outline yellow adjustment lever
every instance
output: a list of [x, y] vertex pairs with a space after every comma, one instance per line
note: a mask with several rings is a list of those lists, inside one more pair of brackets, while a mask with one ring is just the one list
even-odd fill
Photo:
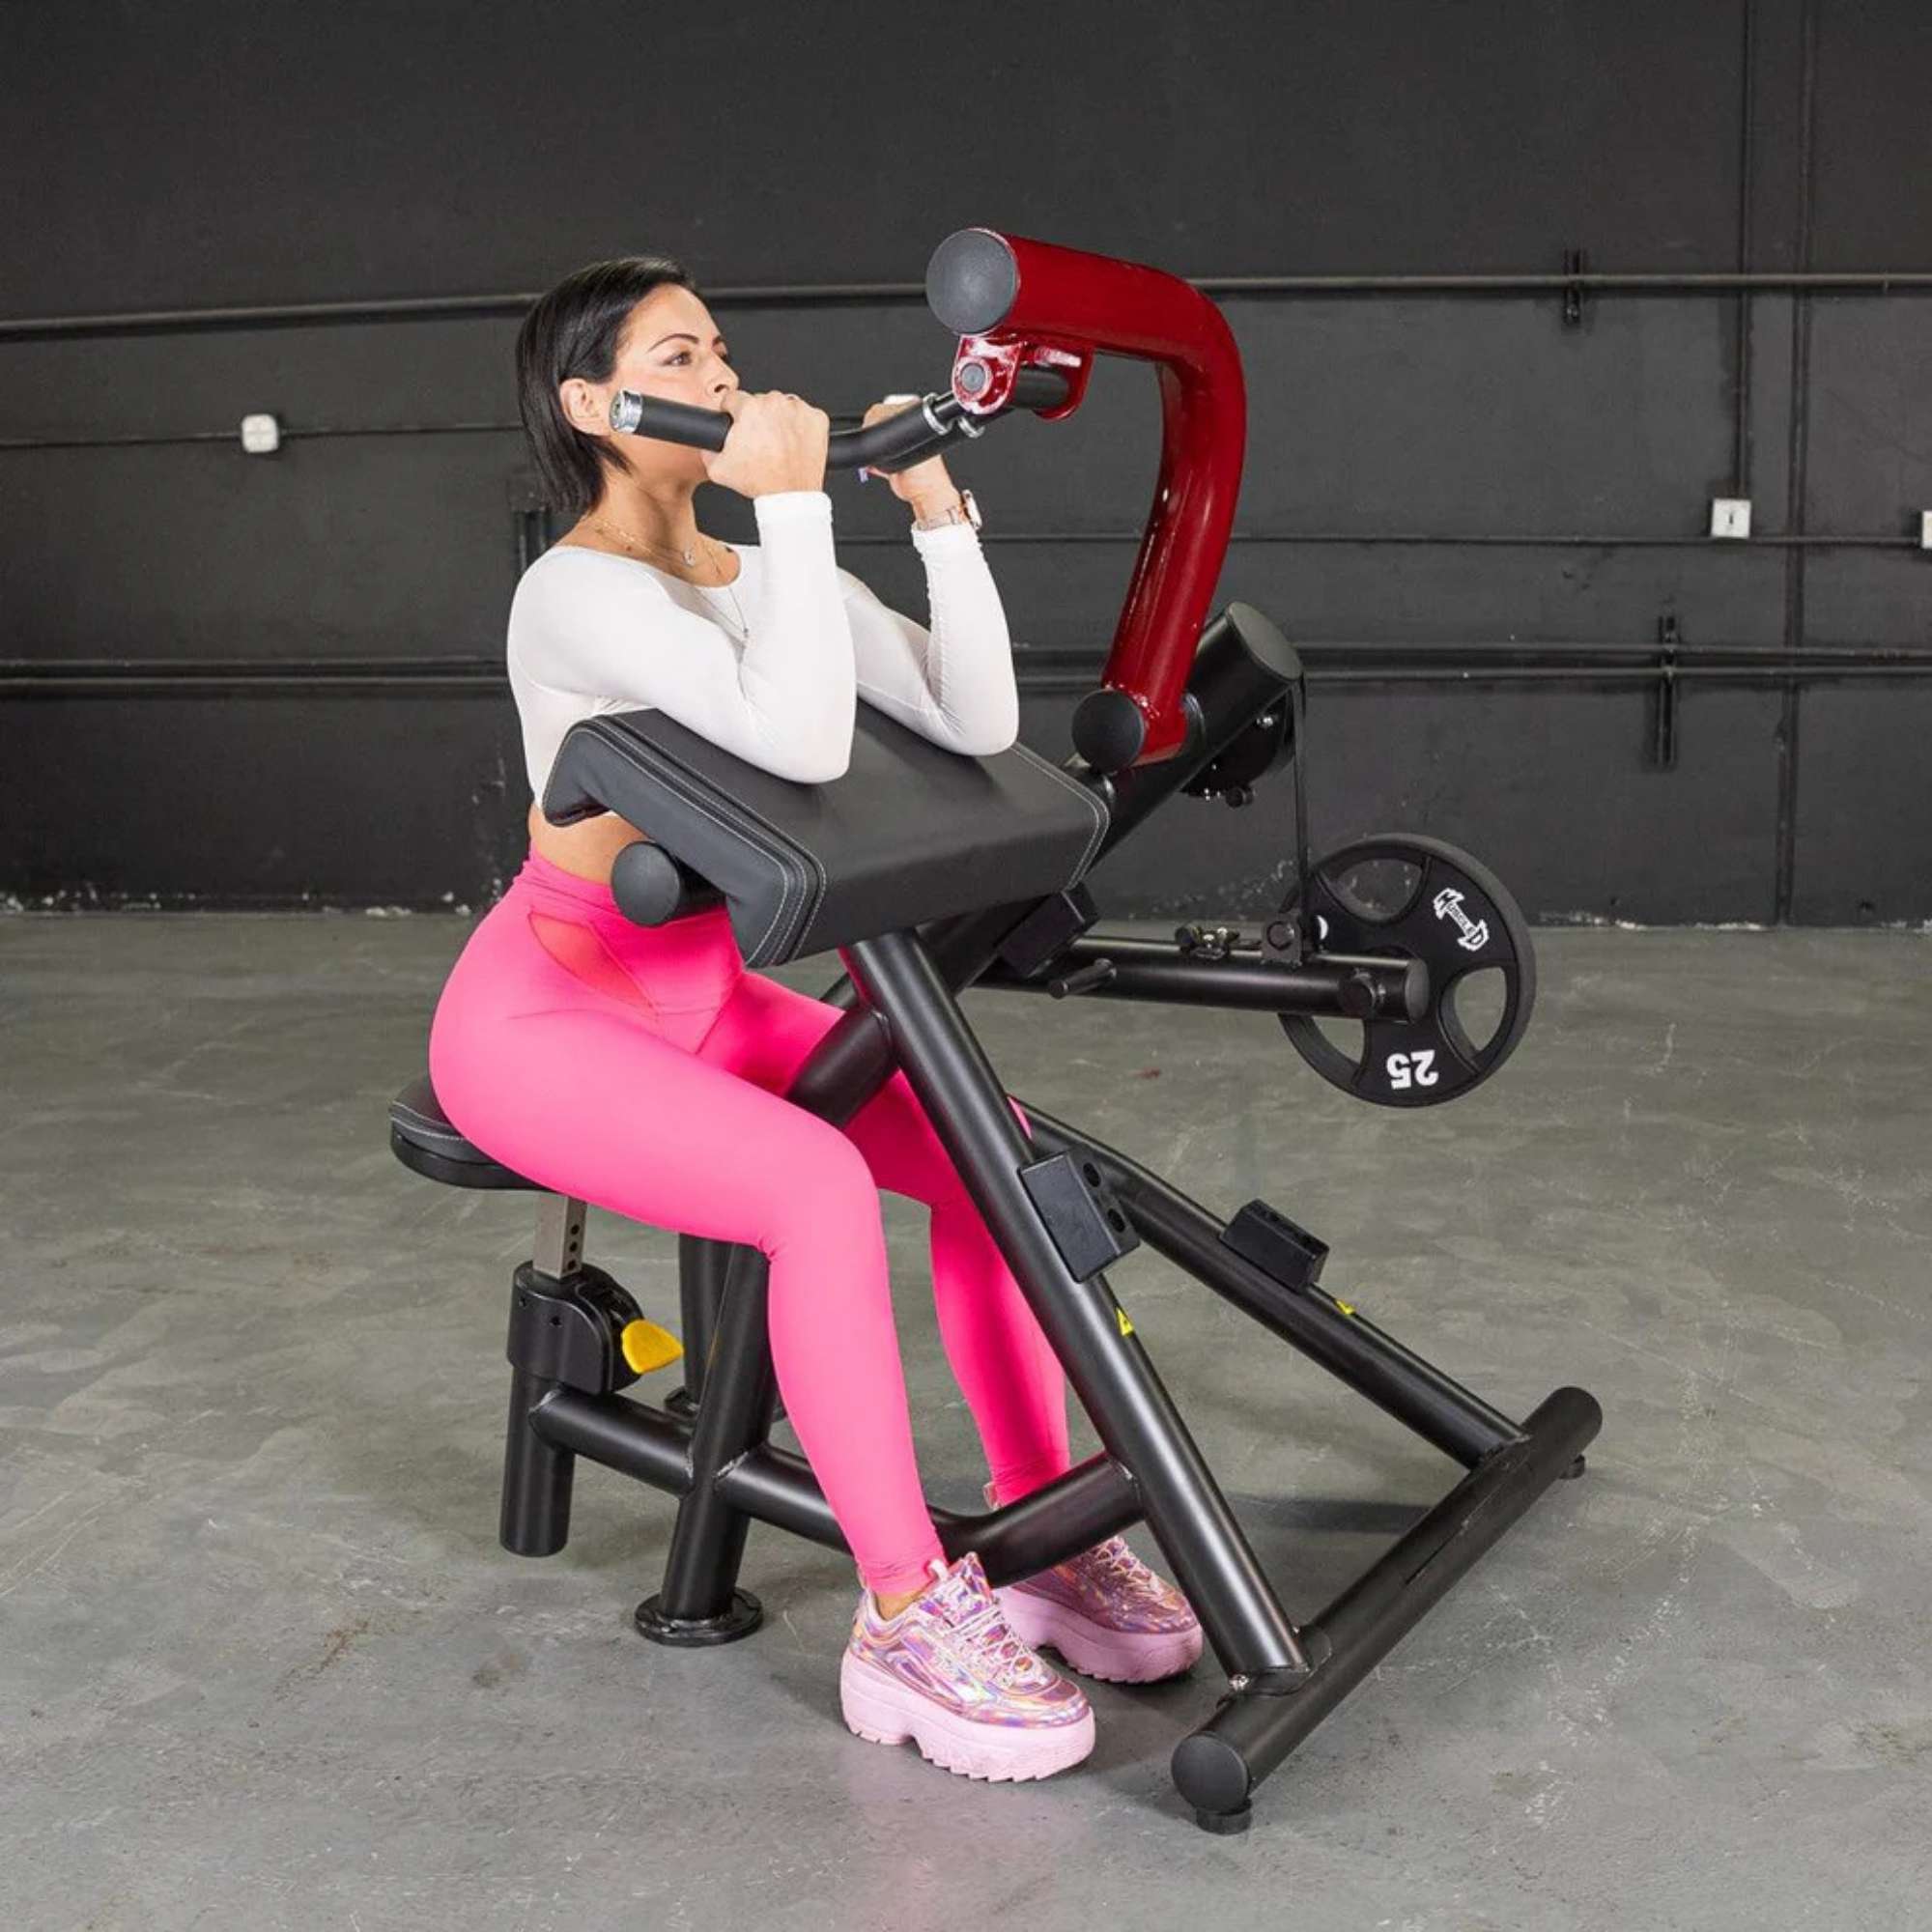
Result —
[[640, 1377], [678, 1360], [683, 1352], [681, 1343], [673, 1334], [656, 1323], [640, 1318], [628, 1322], [621, 1331], [619, 1339], [622, 1352], [629, 1367]]

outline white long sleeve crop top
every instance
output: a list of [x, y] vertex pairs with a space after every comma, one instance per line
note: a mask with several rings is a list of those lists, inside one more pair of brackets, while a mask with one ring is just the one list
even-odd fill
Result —
[[911, 533], [926, 571], [931, 631], [887, 608], [862, 581], [835, 562], [830, 497], [823, 490], [772, 493], [753, 498], [759, 545], [731, 545], [741, 568], [729, 586], [700, 587], [637, 559], [571, 545], [550, 548], [525, 573], [512, 599], [506, 663], [522, 724], [528, 781], [539, 802], [564, 734], [578, 720], [608, 713], [657, 707], [720, 747], [780, 776], [808, 783], [835, 781], [849, 765], [857, 698], [862, 698], [939, 745], [977, 756], [1008, 749], [1018, 736], [1018, 702], [1007, 619], [976, 531], [964, 524]]

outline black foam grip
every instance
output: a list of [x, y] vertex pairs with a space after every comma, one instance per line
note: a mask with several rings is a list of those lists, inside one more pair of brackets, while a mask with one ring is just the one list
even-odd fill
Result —
[[734, 421], [728, 412], [711, 411], [625, 390], [613, 399], [612, 425], [639, 435], [716, 452], [723, 449]]

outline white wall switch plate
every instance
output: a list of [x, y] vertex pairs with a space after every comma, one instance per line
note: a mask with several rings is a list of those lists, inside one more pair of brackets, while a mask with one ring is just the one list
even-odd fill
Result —
[[1751, 502], [1747, 498], [1717, 498], [1712, 500], [1710, 533], [1713, 538], [1747, 539], [1750, 535]]

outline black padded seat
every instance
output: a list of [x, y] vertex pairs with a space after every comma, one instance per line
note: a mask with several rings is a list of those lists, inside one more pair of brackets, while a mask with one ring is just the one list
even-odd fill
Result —
[[448, 1120], [437, 1097], [427, 1071], [403, 1089], [390, 1105], [390, 1145], [397, 1157], [412, 1170], [433, 1179], [469, 1188], [549, 1191], [499, 1163], [463, 1137]]

